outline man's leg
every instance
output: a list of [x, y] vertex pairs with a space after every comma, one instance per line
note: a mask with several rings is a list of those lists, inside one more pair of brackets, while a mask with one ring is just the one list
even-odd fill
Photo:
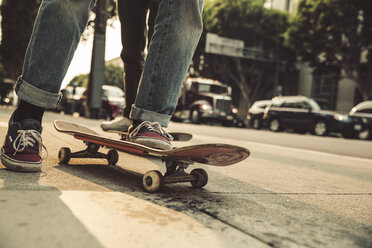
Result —
[[118, 0], [118, 6], [119, 16], [121, 24], [121, 33], [123, 49], [122, 50], [121, 57], [124, 63], [124, 72], [125, 70], [124, 84], [126, 96], [126, 106], [124, 110], [124, 116], [129, 118], [130, 109], [135, 100], [140, 79], [143, 70], [145, 57], [145, 50], [147, 34], [146, 19], [148, 8], [148, 0], [139, 0], [135, 1], [129, 0]]
[[[42, 129], [41, 124], [41, 119], [45, 108], [55, 108], [59, 101], [60, 97], [59, 89], [80, 39], [81, 34], [84, 30], [87, 23], [90, 11], [94, 4], [95, 0], [44, 0], [41, 5], [35, 23], [33, 32], [26, 52], [23, 69], [23, 74], [18, 80], [16, 84], [16, 90], [20, 103], [12, 115], [9, 121], [9, 128], [6, 136], [4, 145], [1, 150], [1, 160], [4, 166], [11, 170], [24, 171], [41, 171], [41, 150], [42, 144], [41, 133]], [[34, 115], [31, 113], [38, 113]]]
[[[157, 122], [163, 127], [167, 127], [170, 119], [174, 111], [179, 95], [183, 80], [184, 80], [202, 31], [202, 11], [204, 0], [171, 0], [169, 1], [161, 0], [158, 11], [155, 24], [155, 30], [151, 40], [149, 51], [146, 61], [135, 104], [132, 108], [130, 117], [135, 121], [134, 130], [136, 129], [137, 124], [144, 121]], [[148, 137], [140, 138], [142, 131], [137, 129], [131, 136], [132, 141], [140, 143]], [[156, 126], [155, 130], [160, 129]]]
[[141, 75], [143, 70], [145, 58], [145, 50], [147, 38], [147, 30], [146, 19], [150, 0], [118, 0], [118, 12], [121, 25], [121, 37], [123, 49], [122, 50], [121, 55], [124, 65], [124, 86], [126, 105], [123, 110], [123, 118], [108, 122], [103, 122], [101, 125], [102, 129], [107, 131], [112, 130], [125, 132], [132, 123], [129, 117], [131, 107], [134, 103]]

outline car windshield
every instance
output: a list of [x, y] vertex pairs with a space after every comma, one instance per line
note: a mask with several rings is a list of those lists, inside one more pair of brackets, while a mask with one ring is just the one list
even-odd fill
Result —
[[194, 83], [194, 87], [197, 88], [197, 91], [207, 93], [223, 94], [228, 92], [228, 88], [226, 87], [221, 86], [217, 85], [208, 84], [200, 83]]

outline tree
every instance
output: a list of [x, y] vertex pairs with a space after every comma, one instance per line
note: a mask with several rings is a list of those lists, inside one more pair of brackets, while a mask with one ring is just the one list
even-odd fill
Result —
[[[251, 102], [260, 99], [272, 97], [274, 89], [276, 61], [282, 60], [282, 70], [287, 71], [294, 68], [295, 57], [293, 52], [282, 44], [284, 40], [282, 34], [285, 32], [288, 25], [288, 18], [287, 14], [276, 10], [266, 9], [263, 6], [263, 1], [255, 0], [212, 0], [206, 1], [203, 15], [204, 27], [204, 32], [194, 57], [191, 72], [193, 75], [213, 78], [232, 85], [234, 94], [233, 99], [239, 107], [239, 115], [241, 119], [245, 119], [247, 114], [247, 109]], [[230, 38], [243, 40], [248, 47], [257, 47], [262, 49], [268, 57], [268, 61], [245, 59], [205, 53], [204, 47], [205, 41], [205, 32], [215, 33], [221, 36]]]
[[290, 22], [290, 26], [286, 34], [287, 43], [296, 50], [300, 60], [307, 62], [318, 71], [324, 73], [335, 73], [341, 78], [346, 78], [354, 81], [364, 100], [372, 99], [372, 1], [358, 0], [301, 0], [298, 5], [297, 13], [295, 14]]
[[[107, 25], [112, 25], [113, 21], [117, 15], [117, 6], [116, 1], [118, 0], [106, 0], [107, 8]], [[88, 39], [90, 35], [92, 35], [94, 31], [95, 17], [96, 10], [96, 6], [93, 7], [95, 8], [93, 8], [89, 18], [86, 31], [83, 33], [82, 38], [84, 41]]]
[[87, 88], [88, 87], [89, 75], [90, 74], [81, 74], [74, 76], [71, 80], [68, 85], [70, 85], [74, 86]]
[[41, 0], [3, 0], [0, 10], [2, 17], [1, 27], [2, 29], [2, 39], [1, 41], [0, 52], [3, 58], [3, 63], [9, 78], [16, 79], [21, 73], [25, 53], [32, 30], [34, 22]]
[[[113, 85], [123, 89], [123, 70], [121, 67], [111, 64], [106, 64], [105, 67], [105, 79], [103, 83], [105, 85]], [[75, 76], [69, 83], [69, 85], [73, 85], [86, 88], [88, 86], [89, 74], [82, 74]]]
[[120, 67], [112, 64], [109, 64], [105, 65], [105, 77], [104, 84], [109, 85], [113, 85], [123, 89], [124, 86], [123, 81], [123, 72], [124, 74], [123, 68]]

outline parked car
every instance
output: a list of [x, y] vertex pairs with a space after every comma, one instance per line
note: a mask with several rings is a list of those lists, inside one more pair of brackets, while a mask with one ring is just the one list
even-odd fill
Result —
[[362, 128], [363, 124], [361, 118], [349, 116], [349, 115], [327, 110], [321, 110], [317, 102], [310, 98], [303, 96], [288, 96], [284, 97], [276, 97], [272, 99], [272, 104], [265, 109], [264, 116], [264, 121], [268, 126], [271, 131], [278, 131], [287, 129], [291, 129], [297, 132], [302, 133], [309, 131], [318, 136], [324, 136], [330, 133], [340, 133], [345, 137], [350, 138], [355, 137]]
[[372, 101], [365, 101], [360, 103], [354, 107], [352, 109], [349, 113], [349, 116], [354, 117], [361, 117], [364, 124], [363, 128], [358, 134], [358, 138], [363, 140], [372, 139]]
[[271, 100], [261, 100], [253, 103], [251, 107], [250, 107], [248, 111], [247, 120], [248, 126], [253, 128], [256, 129], [260, 129], [262, 128], [263, 116], [265, 110], [267, 106], [271, 104]]
[[204, 121], [221, 122], [228, 125], [232, 125], [241, 123], [236, 118], [237, 109], [232, 106], [231, 87], [228, 86], [216, 80], [201, 78], [187, 78], [183, 85], [174, 115], [173, 119], [183, 120], [188, 119], [193, 123], [200, 123]]
[[78, 87], [68, 86], [61, 90], [62, 96], [61, 100], [58, 106], [57, 107], [57, 111], [62, 112], [62, 111], [67, 114], [73, 114], [74, 112], [78, 112], [78, 102], [80, 98], [86, 89], [87, 88], [82, 87]]
[[[99, 112], [99, 118], [104, 119], [113, 119], [121, 113], [123, 108], [125, 104], [124, 91], [118, 87], [107, 85], [102, 85], [102, 106]], [[82, 95], [79, 101], [79, 112], [80, 116], [84, 116], [89, 118], [92, 117], [90, 110], [87, 99], [88, 93], [87, 89]]]

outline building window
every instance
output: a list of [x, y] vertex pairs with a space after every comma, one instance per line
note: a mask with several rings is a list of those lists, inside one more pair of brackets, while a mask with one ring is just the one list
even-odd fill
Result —
[[330, 109], [334, 110], [336, 108], [337, 96], [338, 86], [338, 82], [339, 78], [335, 75], [324, 75], [314, 74], [313, 77], [312, 92], [311, 97], [315, 99], [322, 108], [323, 109]]

